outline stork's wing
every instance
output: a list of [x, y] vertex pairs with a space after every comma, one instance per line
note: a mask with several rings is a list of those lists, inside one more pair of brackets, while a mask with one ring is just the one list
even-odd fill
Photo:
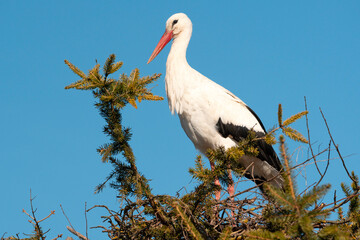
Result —
[[[198, 97], [202, 97], [202, 104], [206, 103], [208, 108], [206, 111], [210, 112], [209, 117], [222, 137], [226, 138], [230, 137], [233, 140], [237, 142], [247, 137], [250, 131], [254, 131], [257, 137], [264, 137], [266, 133], [265, 127], [256, 113], [241, 100], [225, 88], [201, 75], [200, 73], [195, 72], [198, 76], [199, 83], [206, 87], [200, 87], [200, 92], [198, 92]], [[279, 172], [282, 169], [280, 161], [272, 146], [268, 144], [263, 140], [257, 140], [256, 145], [259, 151], [257, 158], [266, 162]], [[205, 109], [205, 105], [200, 108]]]
[[[264, 125], [254, 111], [229, 91], [225, 89], [225, 94], [223, 98], [223, 102], [227, 105], [223, 106], [218, 119], [216, 125], [218, 131], [224, 138], [231, 137], [235, 141], [239, 141], [246, 138], [250, 131], [254, 131], [257, 138], [265, 137], [266, 131]], [[258, 149], [259, 153], [257, 158], [268, 163], [277, 170], [280, 171], [282, 167], [279, 159], [277, 155], [272, 146], [266, 143], [265, 140], [259, 140], [254, 143]]]
[[[251, 130], [246, 127], [242, 126], [235, 125], [231, 123], [224, 123], [220, 117], [216, 125], [216, 126], [220, 134], [225, 138], [230, 137], [238, 142], [246, 138]], [[265, 142], [265, 140], [258, 140], [254, 143], [260, 153], [257, 156], [260, 160], [265, 161], [277, 170], [280, 171], [281, 169], [281, 164], [272, 146]], [[265, 136], [264, 132], [255, 131], [254, 130], [256, 137], [260, 138]]]

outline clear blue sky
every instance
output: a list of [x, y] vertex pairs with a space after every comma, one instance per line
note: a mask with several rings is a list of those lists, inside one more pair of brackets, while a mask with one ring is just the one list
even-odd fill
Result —
[[[102, 163], [95, 149], [107, 141], [102, 132], [104, 122], [93, 105], [94, 100], [89, 92], [67, 91], [63, 87], [78, 79], [63, 62], [65, 58], [85, 71], [94, 66], [96, 58], [102, 64], [111, 52], [116, 54], [118, 59], [125, 62], [121, 71], [128, 73], [137, 66], [143, 76], [155, 73], [164, 73], [153, 89], [154, 93], [165, 97], [164, 80], [166, 58], [169, 50], [169, 46], [148, 66], [146, 62], [164, 31], [166, 19], [176, 12], [185, 12], [193, 22], [193, 36], [188, 49], [188, 62], [201, 73], [232, 91], [256, 111], [268, 129], [276, 124], [277, 105], [282, 102], [286, 117], [304, 110], [304, 96], [308, 98], [310, 126], [315, 149], [328, 145], [329, 139], [318, 108], [323, 109], [335, 139], [346, 159], [348, 167], [355, 170], [359, 169], [360, 73], [360, 1], [235, 1], [229, 2], [187, 1], [0, 1], [0, 38], [1, 100], [0, 137], [1, 163], [0, 234], [30, 233], [31, 227], [21, 209], [29, 210], [29, 189], [37, 196], [34, 202], [40, 219], [54, 209], [57, 213], [43, 224], [44, 230], [51, 228], [50, 238], [62, 233], [66, 236], [70, 235], [64, 227], [68, 225], [58, 205], [62, 204], [76, 229], [85, 233], [84, 205], [106, 204], [115, 210], [118, 206], [114, 190], [107, 188], [99, 195], [93, 195], [94, 187], [102, 181], [110, 171], [110, 166]], [[177, 117], [171, 115], [166, 100], [162, 102], [148, 102], [140, 104], [138, 111], [128, 107], [124, 114], [124, 123], [134, 129], [132, 143], [140, 170], [151, 180], [154, 192], [160, 194], [173, 194], [183, 186], [187, 186], [191, 180], [187, 169], [192, 166], [197, 152], [182, 130]], [[329, 172], [324, 182], [330, 182], [337, 190], [341, 181], [348, 180], [339, 160], [331, 161]], [[307, 176], [307, 182], [299, 174], [299, 189], [319, 178], [312, 165], [302, 174]], [[301, 160], [307, 157], [307, 145], [290, 144], [290, 152]], [[89, 214], [89, 226], [100, 225], [99, 215], [106, 213], [97, 209]], [[90, 238], [100, 238], [100, 230], [89, 230]], [[305, 134], [305, 120], [295, 126]]]

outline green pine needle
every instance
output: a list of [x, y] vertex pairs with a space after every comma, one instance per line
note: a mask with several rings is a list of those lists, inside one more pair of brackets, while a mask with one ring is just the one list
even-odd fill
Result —
[[282, 117], [283, 113], [282, 106], [280, 103], [278, 106], [278, 123], [280, 127], [281, 127], [283, 123], [282, 122]]
[[302, 117], [308, 114], [308, 111], [305, 111], [298, 113], [285, 120], [282, 125], [285, 126], [287, 126], [296, 121]]
[[105, 77], [106, 79], [108, 75], [112, 73], [112, 66], [115, 60], [115, 54], [111, 54], [107, 59], [104, 65], [103, 70]]
[[282, 129], [284, 134], [290, 138], [296, 141], [299, 141], [304, 143], [308, 143], [307, 139], [300, 133], [296, 130], [290, 127], [283, 127]]
[[86, 75], [79, 69], [67, 60], [64, 60], [65, 64], [67, 64], [72, 71], [76, 74], [82, 78], [86, 78]]

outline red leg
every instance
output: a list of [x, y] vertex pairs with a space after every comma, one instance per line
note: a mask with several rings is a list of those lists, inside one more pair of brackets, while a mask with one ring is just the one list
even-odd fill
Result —
[[[228, 172], [228, 176], [231, 183], [229, 184], [228, 185], [227, 191], [228, 191], [229, 196], [232, 202], [234, 199], [233, 200], [234, 192], [234, 185], [232, 176], [231, 171], [229, 168]], [[234, 215], [234, 210], [232, 207], [231, 212], [231, 216], [233, 217]], [[232, 217], [232, 221], [234, 221], [234, 217], [233, 219]], [[231, 223], [234, 224], [234, 222]]]
[[231, 198], [234, 196], [234, 187], [233, 180], [230, 168], [228, 171], [228, 176], [231, 183], [228, 185], [228, 193]]
[[[220, 200], [221, 191], [219, 190], [220, 191], [216, 191], [215, 194], [216, 200]], [[219, 178], [216, 178], [214, 183], [216, 186], [220, 186], [221, 188], [221, 185], [218, 179]], [[211, 169], [214, 170], [214, 166], [215, 167], [213, 162], [210, 161]]]

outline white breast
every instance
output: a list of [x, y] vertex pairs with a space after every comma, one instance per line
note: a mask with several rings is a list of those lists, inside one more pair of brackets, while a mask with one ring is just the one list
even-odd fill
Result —
[[218, 131], [216, 125], [220, 117], [226, 118], [232, 110], [236, 110], [230, 115], [235, 115], [239, 122], [241, 122], [241, 111], [237, 111], [238, 109], [231, 109], [231, 104], [233, 104], [240, 109], [243, 108], [243, 103], [239, 98], [236, 102], [225, 89], [208, 79], [196, 71], [192, 69], [191, 73], [192, 77], [189, 82], [190, 77], [184, 77], [177, 82], [173, 82], [178, 78], [172, 78], [172, 74], [166, 76], [166, 88], [170, 110], [174, 113], [176, 111], [179, 117], [182, 127], [197, 149], [203, 153], [205, 153], [207, 149], [211, 148], [213, 149], [222, 146], [226, 148], [235, 146], [236, 144], [232, 139], [222, 137]]

